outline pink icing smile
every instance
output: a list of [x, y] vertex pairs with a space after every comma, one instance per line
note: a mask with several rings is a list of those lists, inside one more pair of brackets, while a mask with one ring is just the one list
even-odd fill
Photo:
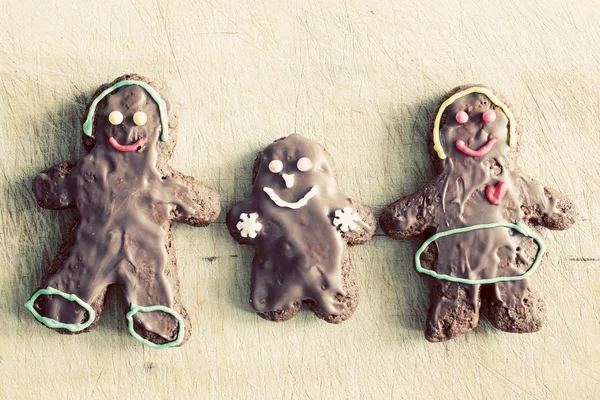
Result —
[[499, 139], [495, 137], [488, 140], [486, 144], [481, 147], [477, 150], [473, 150], [466, 145], [463, 140], [457, 140], [455, 143], [456, 148], [463, 153], [469, 156], [474, 157], [480, 157], [486, 155], [492, 148]]
[[135, 151], [140, 148], [144, 146], [147, 141], [147, 138], [141, 138], [132, 144], [126, 145], [119, 144], [115, 138], [114, 137], [110, 137], [109, 139], [109, 143], [117, 150], [123, 152], [130, 152]]

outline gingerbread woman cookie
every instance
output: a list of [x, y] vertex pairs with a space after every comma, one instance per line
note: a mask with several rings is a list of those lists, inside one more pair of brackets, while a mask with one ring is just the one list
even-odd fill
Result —
[[146, 78], [136, 75], [125, 75], [99, 88], [87, 108], [83, 128], [83, 144], [88, 154], [77, 161], [61, 163], [42, 172], [35, 178], [33, 189], [39, 205], [54, 210], [76, 208], [78, 213], [69, 236], [60, 248], [40, 288], [25, 305], [37, 320], [60, 333], [73, 334], [90, 331], [98, 325], [108, 287], [114, 285], [120, 288], [129, 309], [126, 316], [130, 333], [141, 342], [156, 348], [180, 346], [190, 336], [190, 325], [187, 313], [180, 303], [179, 286], [173, 241], [172, 221], [197, 226], [205, 226], [216, 220], [220, 212], [219, 195], [192, 178], [173, 170], [167, 163], [173, 152], [177, 137], [175, 119], [166, 101]]
[[259, 154], [255, 162], [252, 179], [253, 189], [250, 197], [234, 206], [227, 216], [227, 224], [234, 239], [241, 244], [251, 245], [256, 249], [252, 267], [250, 305], [263, 318], [273, 321], [284, 321], [294, 317], [304, 303], [319, 317], [330, 323], [339, 323], [349, 318], [356, 309], [358, 301], [358, 285], [350, 257], [348, 246], [364, 244], [374, 236], [375, 222], [372, 211], [369, 207], [358, 204], [338, 189], [334, 170], [329, 155], [319, 144], [300, 135], [294, 134], [274, 142]]
[[545, 249], [540, 237], [527, 225], [540, 225], [550, 229], [566, 230], [575, 222], [576, 213], [572, 202], [554, 190], [545, 187], [513, 167], [520, 130], [509, 107], [495, 92], [484, 86], [458, 87], [450, 92], [440, 105], [433, 123], [431, 153], [438, 175], [420, 191], [397, 201], [384, 210], [380, 218], [380, 224], [385, 233], [396, 240], [425, 233], [431, 237], [416, 251], [415, 262], [417, 269], [428, 281], [430, 288], [430, 305], [425, 331], [426, 339], [435, 342], [449, 340], [474, 328], [478, 324], [481, 299], [486, 303], [487, 317], [496, 328], [510, 332], [533, 332], [541, 329], [546, 305], [533, 288], [528, 278], [540, 264]]

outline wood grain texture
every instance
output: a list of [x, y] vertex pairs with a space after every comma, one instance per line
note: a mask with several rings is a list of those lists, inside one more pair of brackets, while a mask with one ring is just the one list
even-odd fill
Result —
[[[0, 3], [0, 268], [0, 398], [217, 398], [288, 399], [451, 398], [592, 399], [600, 396], [600, 247], [598, 241], [600, 178], [600, 99], [600, 9], [595, 1], [509, 1], [489, 3], [448, 0], [441, 5], [426, 5], [416, 0], [374, 1], [118, 1], [41, 2], [5, 0]], [[252, 249], [236, 245], [227, 232], [223, 214], [217, 223], [202, 230], [179, 225], [175, 229], [183, 301], [193, 322], [193, 337], [183, 348], [157, 351], [135, 342], [128, 334], [117, 292], [111, 292], [99, 329], [76, 337], [58, 335], [38, 324], [22, 305], [40, 282], [46, 268], [66, 234], [73, 213], [38, 209], [30, 188], [35, 173], [58, 162], [83, 155], [78, 124], [89, 96], [96, 87], [126, 72], [138, 72], [166, 85], [180, 115], [180, 140], [172, 161], [174, 167], [201, 180], [221, 193], [224, 210], [248, 195], [254, 154], [276, 138], [298, 131], [324, 144], [335, 159], [341, 188], [378, 212], [388, 203], [419, 188], [432, 174], [426, 154], [426, 128], [438, 98], [455, 85], [472, 82], [488, 83], [513, 102], [524, 126], [520, 163], [523, 170], [573, 198], [581, 212], [578, 224], [568, 232], [541, 231], [551, 251], [533, 281], [548, 302], [548, 318], [542, 332], [526, 335], [501, 333], [484, 320], [472, 333], [445, 344], [426, 343], [422, 331], [428, 299], [426, 288], [412, 268], [412, 258], [419, 241], [396, 242], [379, 234], [371, 243], [351, 250], [363, 294], [355, 316], [340, 326], [327, 325], [306, 311], [284, 324], [267, 323], [251, 312], [247, 303]]]

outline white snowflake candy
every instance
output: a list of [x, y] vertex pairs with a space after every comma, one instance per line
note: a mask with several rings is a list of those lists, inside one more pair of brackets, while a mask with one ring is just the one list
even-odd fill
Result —
[[358, 229], [358, 225], [357, 222], [360, 221], [360, 217], [357, 212], [354, 212], [351, 207], [347, 206], [347, 207], [335, 211], [335, 217], [333, 221], [334, 226], [339, 228], [341, 232], [345, 232], [352, 231]]
[[257, 221], [259, 216], [258, 213], [243, 213], [240, 215], [240, 219], [236, 226], [236, 227], [240, 232], [241, 236], [243, 237], [256, 238], [257, 234], [262, 228], [262, 224]]

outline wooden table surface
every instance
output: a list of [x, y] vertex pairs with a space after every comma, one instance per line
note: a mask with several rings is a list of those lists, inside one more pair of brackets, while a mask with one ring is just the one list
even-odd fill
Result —
[[[428, 398], [592, 399], [600, 397], [600, 247], [598, 243], [600, 180], [600, 110], [600, 8], [596, 1], [494, 2], [447, 1], [430, 6], [416, 0], [374, 1], [112, 1], [42, 2], [5, 0], [0, 3], [0, 287], [0, 399], [205, 398], [291, 399]], [[37, 288], [75, 213], [43, 210], [37, 206], [30, 187], [36, 173], [50, 165], [82, 156], [79, 121], [93, 89], [126, 72], [139, 72], [167, 87], [180, 117], [180, 139], [171, 164], [219, 191], [224, 211], [249, 194], [251, 169], [255, 153], [275, 139], [297, 131], [324, 144], [335, 159], [341, 188], [379, 213], [388, 203], [421, 187], [432, 175], [426, 147], [427, 125], [433, 116], [435, 102], [449, 89], [463, 83], [487, 83], [510, 99], [524, 127], [520, 153], [521, 169], [573, 198], [579, 208], [579, 221], [569, 232], [540, 231], [549, 248], [548, 258], [531, 280], [547, 301], [548, 317], [541, 333], [520, 335], [498, 332], [485, 320], [472, 332], [446, 344], [428, 344], [422, 333], [428, 302], [427, 288], [413, 269], [412, 258], [420, 240], [396, 242], [379, 233], [371, 243], [351, 250], [361, 287], [361, 302], [353, 318], [340, 325], [329, 325], [306, 311], [287, 323], [268, 323], [252, 313], [248, 303], [251, 248], [237, 245], [229, 236], [222, 216], [208, 228], [175, 227], [182, 299], [193, 321], [192, 339], [181, 348], [158, 351], [142, 345], [128, 335], [118, 293], [112, 290], [98, 330], [79, 336], [61, 336], [37, 323], [22, 305]]]

